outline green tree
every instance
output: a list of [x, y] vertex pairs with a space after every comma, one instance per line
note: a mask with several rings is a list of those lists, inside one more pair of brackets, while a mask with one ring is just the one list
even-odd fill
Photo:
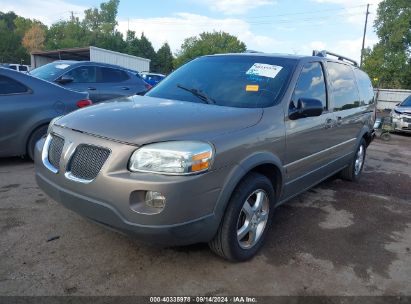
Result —
[[46, 39], [46, 49], [56, 49], [78, 47], [84, 47], [90, 45], [90, 40], [91, 32], [86, 28], [82, 24], [78, 18], [72, 18], [68, 21], [60, 21], [53, 24], [47, 32]]
[[0, 62], [17, 63], [25, 62], [26, 64], [30, 62], [30, 56], [26, 49], [22, 46], [22, 40], [27, 30], [28, 30], [35, 24], [39, 25], [42, 29], [47, 30], [47, 27], [38, 21], [24, 18], [17, 16], [14, 12], [10, 12], [6, 13], [0, 12]]
[[92, 8], [85, 10], [85, 16], [83, 22], [84, 26], [88, 29], [94, 33], [99, 34], [115, 34], [115, 28], [117, 24], [116, 18], [118, 10], [119, 0], [110, 0], [107, 2], [100, 4], [100, 9], [96, 8]]
[[116, 30], [117, 23], [116, 19], [118, 11], [119, 0], [110, 0], [107, 2], [100, 3], [100, 9], [96, 8], [92, 8], [85, 10], [85, 16], [82, 25], [89, 33], [89, 45], [93, 45], [99, 47], [106, 48], [115, 51], [123, 52], [126, 47], [122, 34]]
[[199, 56], [211, 54], [226, 53], [233, 53], [244, 52], [247, 46], [236, 37], [224, 32], [215, 32], [211, 33], [207, 32], [203, 32], [197, 37], [190, 37], [184, 40], [180, 50], [177, 54], [177, 57], [174, 62], [174, 67], [176, 68], [193, 59]]
[[135, 55], [141, 57], [146, 58], [151, 60], [151, 61], [152, 66], [154, 64], [155, 66], [156, 57], [156, 53], [154, 49], [152, 44], [144, 34], [145, 33], [142, 33], [140, 38], [138, 41], [135, 52]]
[[411, 1], [407, 0], [384, 0], [379, 4], [377, 12], [377, 17], [374, 24], [374, 27], [379, 38], [379, 42], [371, 49], [367, 49], [364, 54], [364, 61], [363, 68], [372, 78], [375, 86], [383, 88], [396, 88], [411, 89]]
[[162, 45], [162, 47], [157, 51], [156, 56], [156, 66], [153, 66], [152, 69], [153, 71], [165, 74], [169, 74], [173, 69], [173, 56], [169, 45], [167, 42]]
[[136, 47], [136, 45], [138, 42], [138, 40], [135, 35], [136, 34], [135, 31], [128, 30], [126, 34], [126, 41], [125, 39], [126, 46], [125, 50], [128, 54], [132, 54], [132, 53]]

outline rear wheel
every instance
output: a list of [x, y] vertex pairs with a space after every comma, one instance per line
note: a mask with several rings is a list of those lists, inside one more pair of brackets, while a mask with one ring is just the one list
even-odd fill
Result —
[[263, 175], [255, 173], [249, 173], [239, 184], [234, 191], [231, 197], [217, 233], [214, 238], [209, 244], [212, 251], [226, 259], [234, 261], [243, 261], [252, 258], [262, 246], [270, 226], [275, 204], [275, 192], [269, 179]]
[[358, 181], [361, 175], [363, 168], [365, 159], [366, 151], [366, 143], [364, 139], [362, 139], [358, 147], [353, 160], [348, 167], [347, 167], [341, 171], [341, 178], [351, 181]]
[[35, 146], [38, 140], [40, 140], [47, 132], [48, 126], [46, 125], [38, 128], [33, 131], [27, 143], [27, 154], [31, 160], [34, 160], [34, 154]]

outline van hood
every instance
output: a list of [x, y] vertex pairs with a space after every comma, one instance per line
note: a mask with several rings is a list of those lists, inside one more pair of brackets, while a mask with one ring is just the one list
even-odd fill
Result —
[[209, 140], [220, 135], [255, 125], [260, 121], [264, 110], [260, 108], [237, 108], [156, 98], [136, 95], [131, 97], [118, 99], [84, 108], [71, 113], [59, 119], [55, 124], [67, 128], [114, 140], [137, 145], [168, 140]]

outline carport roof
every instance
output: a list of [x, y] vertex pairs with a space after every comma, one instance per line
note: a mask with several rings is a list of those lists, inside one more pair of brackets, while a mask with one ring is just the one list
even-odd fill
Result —
[[61, 49], [49, 51], [41, 51], [33, 52], [32, 55], [37, 55], [39, 56], [46, 57], [58, 60], [69, 60], [86, 61], [90, 60], [90, 47], [83, 47], [81, 48], [71, 48]]

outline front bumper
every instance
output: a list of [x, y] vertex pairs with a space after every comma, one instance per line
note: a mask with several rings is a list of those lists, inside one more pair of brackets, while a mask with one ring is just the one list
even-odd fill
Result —
[[[228, 174], [229, 167], [193, 176], [167, 176], [145, 173], [133, 173], [126, 170], [129, 157], [136, 147], [114, 142], [68, 130], [59, 135], [70, 138], [70, 146], [85, 142], [109, 148], [113, 152], [93, 182], [86, 184], [76, 182], [66, 178], [64, 168], [68, 161], [63, 159], [67, 154], [64, 147], [59, 172], [53, 173], [42, 162], [41, 153], [44, 143], [44, 139], [38, 142], [35, 153], [36, 180], [40, 188], [53, 199], [61, 203], [66, 207], [85, 217], [119, 231], [134, 235], [145, 241], [166, 245], [182, 245], [210, 241], [218, 229], [219, 222], [214, 212], [224, 179]], [[157, 214], [145, 214], [137, 212], [131, 208], [132, 192], [143, 191], [159, 191], [167, 198], [165, 209]]]
[[407, 132], [411, 132], [411, 116], [404, 116], [402, 114], [400, 118], [393, 118], [393, 122], [395, 125], [395, 131]]

